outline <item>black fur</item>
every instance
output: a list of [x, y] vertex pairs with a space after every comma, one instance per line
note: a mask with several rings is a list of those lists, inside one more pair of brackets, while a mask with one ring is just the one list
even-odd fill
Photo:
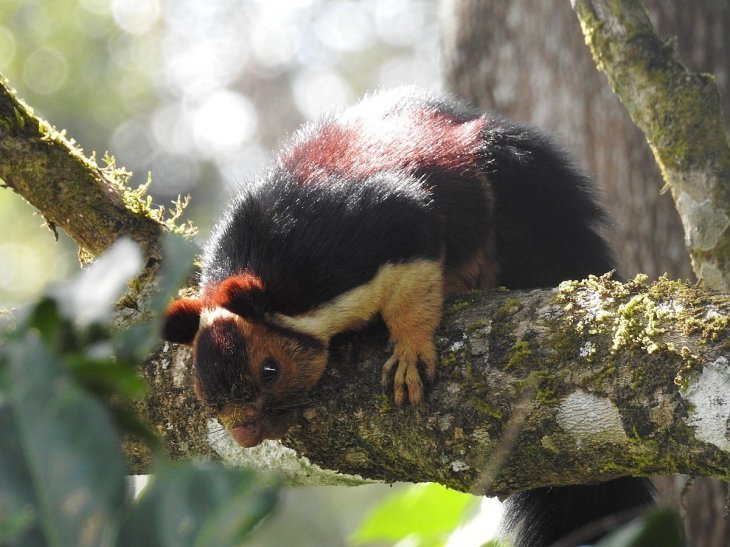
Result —
[[603, 224], [604, 217], [591, 192], [590, 181], [573, 167], [565, 154], [539, 132], [534, 129], [501, 121], [484, 135], [486, 142], [484, 168], [491, 183], [495, 204], [496, 245], [500, 263], [499, 283], [511, 289], [555, 286], [565, 279], [585, 279], [589, 274], [600, 275], [616, 268], [607, 242], [595, 230]]
[[236, 199], [205, 251], [203, 275], [203, 283], [220, 281], [245, 269], [262, 278], [265, 289], [264, 311], [293, 315], [302, 313], [372, 279], [380, 266], [388, 262], [396, 263], [418, 258], [438, 259], [442, 248], [442, 223], [434, 209], [432, 198], [416, 179], [399, 173], [379, 173], [361, 181], [326, 180], [316, 184], [299, 184], [285, 173], [276, 170], [262, 183], [245, 189]]
[[[247, 270], [261, 278], [265, 287], [264, 312], [303, 313], [371, 279], [381, 265], [421, 258], [444, 259], [447, 270], [469, 259], [475, 252], [485, 249], [498, 267], [497, 284], [516, 289], [553, 286], [564, 280], [602, 274], [614, 268], [610, 250], [597, 230], [605, 219], [591, 192], [588, 179], [573, 167], [567, 156], [538, 131], [413, 91], [401, 91], [367, 98], [356, 112], [366, 126], [370, 118], [382, 121], [406, 111], [417, 130], [403, 133], [417, 137], [436, 131], [445, 131], [442, 139], [426, 140], [434, 150], [420, 150], [422, 159], [399, 158], [399, 149], [389, 154], [386, 145], [376, 143], [373, 154], [382, 154], [383, 169], [371, 170], [380, 158], [367, 156], [368, 147], [353, 147], [362, 157], [331, 157], [351, 152], [337, 140], [353, 134], [337, 128], [338, 118], [331, 118], [303, 129], [262, 182], [244, 188], [218, 226], [204, 255], [203, 284], [214, 283]], [[605, 515], [651, 502], [651, 486], [643, 479], [623, 478], [600, 485], [538, 489], [511, 497], [507, 521], [519, 528], [518, 547], [543, 546]], [[476, 131], [467, 130], [463, 147], [454, 137], [453, 127], [471, 123]], [[449, 142], [453, 149], [436, 149], [441, 142]], [[291, 160], [299, 146], [301, 159]]]
[[221, 406], [228, 401], [249, 401], [254, 399], [255, 395], [254, 389], [255, 383], [248, 371], [247, 367], [241, 367], [241, 363], [246, 363], [246, 344], [234, 320], [219, 320], [211, 326], [200, 331], [197, 342], [195, 360], [195, 374], [200, 386], [200, 391], [205, 394], [207, 404], [215, 408]]
[[306, 351], [320, 352], [327, 348], [322, 341], [315, 337], [302, 332], [297, 331], [277, 323], [273, 321], [269, 321], [265, 319], [264, 322], [268, 329], [282, 336], [290, 338], [296, 342], [297, 346]]
[[[653, 503], [653, 486], [650, 480], [630, 477], [625, 477], [599, 484], [562, 487], [539, 488], [510, 496], [506, 502], [505, 528], [512, 532], [515, 547], [536, 547], [553, 544], [574, 533], [576, 542], [562, 543], [563, 547], [592, 544], [620, 525], [638, 516], [637, 512]], [[607, 523], [600, 521], [609, 516], [615, 516], [618, 521]]]
[[485, 181], [475, 177], [460, 176], [452, 173], [424, 173], [424, 179], [431, 185], [437, 211], [443, 220], [443, 235], [445, 251], [445, 269], [456, 268], [477, 249], [484, 246], [494, 228], [494, 220], [490, 212], [490, 206]]

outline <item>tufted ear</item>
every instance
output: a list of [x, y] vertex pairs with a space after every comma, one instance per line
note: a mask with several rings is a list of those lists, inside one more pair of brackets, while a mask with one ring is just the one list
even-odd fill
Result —
[[202, 306], [200, 299], [183, 298], [174, 301], [170, 303], [166, 310], [162, 331], [162, 338], [167, 341], [184, 344], [191, 344], [199, 328], [200, 317]]
[[258, 319], [262, 317], [264, 312], [265, 296], [263, 283], [260, 278], [251, 274], [245, 273], [238, 275], [229, 277], [219, 284], [217, 288], [213, 299], [216, 304], [240, 316], [250, 319]]

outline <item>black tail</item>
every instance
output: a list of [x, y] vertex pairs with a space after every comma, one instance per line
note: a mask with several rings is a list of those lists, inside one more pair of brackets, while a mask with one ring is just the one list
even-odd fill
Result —
[[506, 512], [503, 527], [513, 540], [514, 547], [546, 547], [556, 543], [562, 547], [569, 547], [593, 543], [625, 522], [635, 517], [645, 508], [653, 503], [654, 490], [651, 482], [645, 478], [624, 477], [600, 484], [560, 487], [539, 488], [510, 496], [506, 502]]

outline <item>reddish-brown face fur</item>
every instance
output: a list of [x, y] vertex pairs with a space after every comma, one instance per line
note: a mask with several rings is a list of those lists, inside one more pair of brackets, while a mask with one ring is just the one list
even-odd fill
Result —
[[[263, 316], [248, 318], [238, 314], [256, 313], [249, 304], [248, 294], [263, 290], [262, 283], [251, 276], [235, 276], [216, 286], [206, 288], [201, 299], [183, 299], [173, 302], [168, 308], [164, 333], [176, 333], [174, 341], [192, 344], [196, 358], [193, 386], [198, 399], [213, 409], [222, 423], [243, 446], [253, 446], [266, 438], [276, 438], [282, 435], [291, 423], [293, 412], [298, 404], [303, 404], [302, 397], [316, 385], [327, 364], [327, 339], [312, 345], [304, 344], [294, 333], [264, 320]], [[274, 360], [280, 372], [274, 381], [267, 383], [262, 379], [262, 365], [268, 360]], [[205, 346], [201, 352], [202, 339], [205, 338]], [[241, 348], [230, 348], [234, 344], [239, 344]]]
[[[214, 407], [220, 421], [243, 446], [254, 446], [264, 439], [280, 437], [290, 425], [297, 405], [306, 402], [301, 398], [317, 384], [327, 364], [327, 349], [318, 350], [302, 347], [293, 338], [279, 334], [264, 324], [250, 321], [238, 316], [233, 316], [245, 341], [246, 359], [239, 365], [246, 368], [245, 377], [251, 379], [254, 396], [252, 400], [241, 401], [231, 398]], [[262, 363], [272, 358], [280, 368], [278, 379], [267, 385], [261, 378]], [[220, 402], [220, 393], [206, 394], [196, 374], [196, 393], [204, 403], [209, 404], [213, 398]]]

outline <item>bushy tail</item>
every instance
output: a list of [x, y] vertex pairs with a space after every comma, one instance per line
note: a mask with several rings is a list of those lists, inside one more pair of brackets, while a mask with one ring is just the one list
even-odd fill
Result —
[[566, 547], [593, 543], [625, 522], [638, 515], [642, 508], [652, 505], [654, 490], [652, 484], [647, 478], [624, 477], [600, 484], [560, 487], [539, 488], [510, 496], [505, 503], [506, 512], [503, 525], [504, 530], [512, 538], [514, 547], [546, 547], [563, 540], [559, 545]]

